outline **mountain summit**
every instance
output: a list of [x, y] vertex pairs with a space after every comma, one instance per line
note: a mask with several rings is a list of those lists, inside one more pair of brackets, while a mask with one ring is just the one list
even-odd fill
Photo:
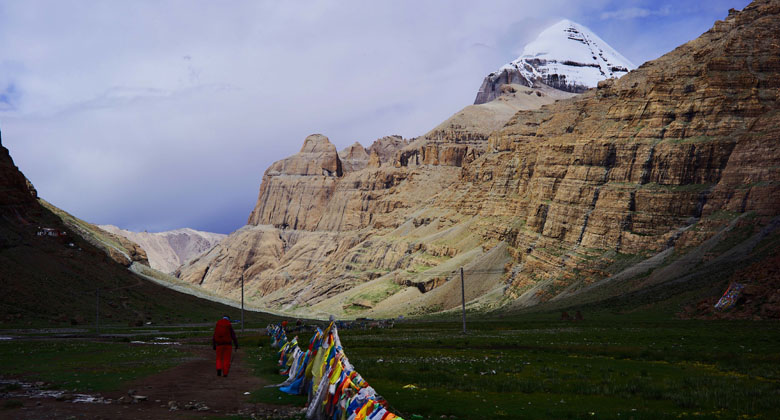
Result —
[[[400, 136], [383, 138], [376, 154], [357, 145], [341, 154], [322, 134], [308, 137], [300, 153], [272, 164], [263, 176], [256, 205], [246, 225], [176, 272], [180, 280], [220, 295], [241, 298], [237, 280], [243, 277], [249, 302], [304, 317], [383, 318], [462, 309], [462, 298], [475, 314], [498, 308], [552, 310], [570, 308], [650, 308], [677, 313], [681, 305], [703, 311], [712, 307], [731, 281], [750, 282], [756, 290], [747, 317], [780, 318], [780, 299], [774, 281], [735, 272], [759, 263], [772, 268], [780, 245], [780, 5], [780, 0], [757, 0], [740, 12], [733, 12], [700, 37], [617, 79], [618, 55], [586, 30], [564, 23], [555, 42], [545, 33], [525, 51], [540, 61], [533, 71], [566, 69], [566, 82], [594, 71], [605, 80], [577, 97], [555, 100], [572, 94], [547, 86], [543, 77], [532, 88], [513, 82], [498, 88], [502, 95], [488, 103], [466, 107], [423, 136], [407, 144]], [[522, 65], [501, 71], [520, 80]]]
[[534, 41], [526, 45], [520, 57], [497, 70], [486, 77], [476, 97], [475, 105], [491, 101], [500, 95], [500, 85], [519, 84], [531, 87], [537, 86], [541, 83], [554, 88], [570, 92], [579, 93], [596, 86], [599, 81], [610, 78], [618, 78], [635, 68], [634, 64], [615, 50], [588, 28], [569, 20], [564, 19], [542, 31]]

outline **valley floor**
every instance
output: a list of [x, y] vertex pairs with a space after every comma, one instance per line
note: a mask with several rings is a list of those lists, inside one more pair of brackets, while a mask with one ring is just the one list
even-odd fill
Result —
[[[183, 335], [161, 333], [120, 338], [120, 342], [93, 341], [82, 338], [53, 339], [40, 337], [0, 341], [0, 357], [4, 361], [0, 371], [0, 419], [137, 419], [248, 418], [252, 417], [285, 419], [297, 417], [302, 408], [296, 406], [253, 402], [251, 395], [268, 384], [268, 380], [254, 374], [254, 361], [258, 357], [257, 338], [243, 337], [245, 347], [235, 352], [229, 377], [216, 377], [214, 363], [214, 352], [210, 345], [210, 331], [188, 331]], [[92, 397], [95, 402], [82, 402]]]
[[[339, 329], [345, 352], [360, 374], [389, 402], [392, 410], [407, 419], [427, 418], [482, 419], [528, 419], [599, 418], [603, 419], [728, 418], [780, 418], [780, 322], [672, 320], [634, 314], [585, 313], [582, 321], [561, 321], [559, 313], [548, 313], [468, 321], [468, 333], [463, 336], [459, 319], [399, 322], [393, 329]], [[202, 328], [151, 331], [147, 334], [96, 341], [75, 338], [54, 340], [40, 337], [0, 341], [0, 379], [0, 418], [231, 418], [300, 418], [306, 397], [289, 396], [264, 385], [284, 380], [276, 371], [276, 352], [270, 348], [269, 339], [256, 331], [240, 336], [242, 347], [236, 355], [235, 368], [228, 379], [215, 377], [208, 331]], [[19, 396], [23, 389], [8, 379], [31, 383], [39, 382], [38, 388], [99, 395], [112, 401], [108, 404], [89, 404]], [[117, 402], [132, 389], [149, 399], [133, 405]], [[208, 407], [204, 412], [185, 408], [199, 403]], [[299, 342], [308, 343], [311, 333], [300, 333]], [[147, 343], [179, 341], [181, 346]], [[180, 410], [170, 411], [169, 401], [175, 401]]]
[[698, 321], [656, 320], [642, 316], [585, 313], [584, 321], [560, 321], [560, 313], [468, 322], [468, 334], [462, 335], [460, 321], [398, 323], [392, 330], [340, 330], [339, 334], [347, 355], [358, 371], [391, 405], [393, 411], [408, 419], [414, 418], [501, 419], [555, 419], [578, 418], [620, 419], [723, 418], [780, 418], [780, 324], [775, 322]]

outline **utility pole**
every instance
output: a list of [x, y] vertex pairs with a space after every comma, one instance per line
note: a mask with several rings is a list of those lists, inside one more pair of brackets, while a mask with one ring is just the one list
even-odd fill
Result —
[[245, 328], [244, 325], [244, 276], [242, 272], [241, 279], [241, 328], [243, 334]]
[[462, 297], [462, 316], [463, 330], [463, 334], [466, 334], [466, 322], [465, 299], [465, 293], [464, 278], [464, 274], [463, 267], [461, 267], [460, 270], [461, 285]]
[[100, 335], [99, 330], [99, 308], [100, 300], [99, 289], [96, 289], [96, 333], [98, 336]]

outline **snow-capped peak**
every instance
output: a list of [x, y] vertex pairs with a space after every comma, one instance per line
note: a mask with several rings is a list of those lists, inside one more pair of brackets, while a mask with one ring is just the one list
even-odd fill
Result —
[[484, 103], [498, 96], [497, 89], [500, 84], [518, 83], [531, 87], [542, 83], [555, 88], [572, 92], [580, 92], [596, 86], [599, 81], [610, 78], [617, 78], [636, 68], [634, 64], [615, 50], [588, 28], [567, 19], [564, 19], [542, 31], [535, 40], [525, 46], [520, 57], [488, 75], [474, 103]]

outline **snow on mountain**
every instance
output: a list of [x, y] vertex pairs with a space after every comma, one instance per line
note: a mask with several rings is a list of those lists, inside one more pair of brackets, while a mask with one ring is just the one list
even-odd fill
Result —
[[525, 46], [521, 56], [486, 77], [475, 100], [475, 104], [488, 102], [500, 95], [500, 86], [507, 84], [519, 84], [531, 87], [537, 86], [541, 83], [562, 90], [578, 93], [596, 86], [600, 80], [620, 77], [636, 67], [633, 63], [615, 50], [588, 28], [569, 20], [564, 19], [542, 31], [536, 39]]

